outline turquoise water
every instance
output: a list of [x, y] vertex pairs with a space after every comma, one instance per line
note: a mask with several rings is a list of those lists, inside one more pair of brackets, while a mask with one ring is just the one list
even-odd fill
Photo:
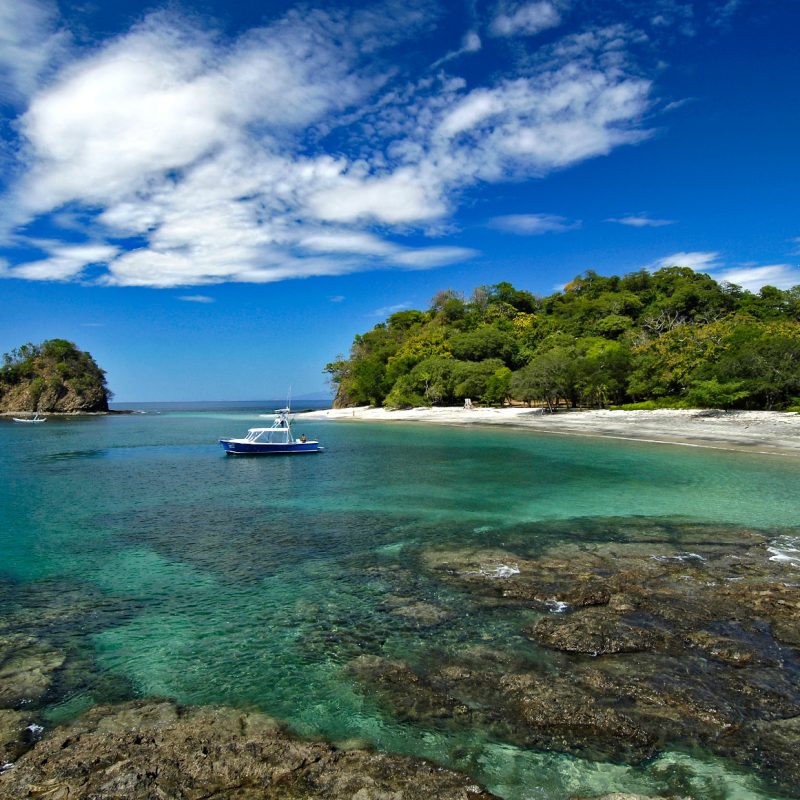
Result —
[[157, 695], [188, 703], [220, 703], [254, 707], [287, 721], [297, 733], [340, 741], [356, 738], [388, 750], [419, 755], [468, 771], [503, 797], [561, 799], [577, 793], [654, 791], [664, 787], [663, 776], [679, 770], [695, 796], [723, 787], [722, 797], [768, 798], [754, 777], [718, 759], [673, 753], [638, 769], [525, 750], [492, 740], [480, 731], [428, 728], [396, 720], [362, 691], [346, 665], [364, 652], [422, 663], [431, 648], [454, 651], [492, 639], [531, 648], [510, 619], [464, 616], [432, 629], [388, 612], [385, 598], [404, 593], [418, 601], [458, 607], [459, 598], [409, 567], [425, 546], [506, 546], [531, 552], [581, 537], [587, 521], [600, 517], [669, 516], [768, 528], [796, 525], [800, 463], [790, 459], [607, 440], [536, 435], [508, 430], [470, 430], [429, 426], [301, 422], [295, 430], [319, 438], [328, 450], [319, 456], [262, 459], [225, 457], [215, 440], [263, 423], [252, 411], [172, 412], [160, 414], [60, 419], [31, 427], [0, 420], [0, 590], [2, 610], [67, 651], [70, 665], [42, 702], [41, 716], [53, 725], [99, 702]]

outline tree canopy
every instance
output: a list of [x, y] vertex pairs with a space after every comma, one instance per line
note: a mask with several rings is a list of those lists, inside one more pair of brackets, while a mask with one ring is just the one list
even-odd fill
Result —
[[469, 297], [451, 289], [437, 292], [428, 310], [400, 311], [355, 339], [349, 355], [325, 366], [337, 393], [337, 406], [368, 404], [392, 407], [459, 404], [466, 399], [497, 406], [511, 400], [555, 407], [560, 405], [602, 407], [641, 403], [668, 406], [703, 406], [800, 410], [800, 286], [785, 290], [766, 285], [756, 294], [677, 265], [652, 272], [642, 270], [622, 276], [602, 276], [588, 270], [551, 296], [537, 297], [506, 282], [476, 288]]
[[75, 344], [63, 339], [52, 339], [39, 344], [25, 344], [3, 355], [3, 363], [0, 367], [0, 408], [11, 410], [52, 411], [106, 411], [111, 394], [106, 385], [105, 373], [97, 364], [89, 353], [78, 349]]

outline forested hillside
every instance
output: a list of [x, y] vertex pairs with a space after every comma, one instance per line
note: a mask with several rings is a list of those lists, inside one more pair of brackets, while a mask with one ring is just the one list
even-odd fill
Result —
[[105, 374], [89, 353], [80, 350], [71, 342], [61, 339], [51, 339], [39, 345], [26, 344], [3, 356], [3, 365], [0, 369], [0, 411], [85, 412], [107, 411], [110, 394], [106, 385]]
[[757, 295], [684, 267], [668, 267], [653, 273], [644, 270], [619, 277], [603, 277], [590, 271], [576, 278], [561, 291], [542, 298], [504, 283], [476, 288], [468, 298], [450, 289], [436, 294], [428, 311], [402, 310], [355, 339], [349, 355], [325, 366], [336, 391], [336, 407], [367, 404], [399, 407], [461, 404], [465, 399], [496, 406], [512, 400], [555, 407], [562, 405], [596, 407], [637, 403], [639, 407], [673, 406], [800, 410], [800, 285], [786, 291], [765, 285]]

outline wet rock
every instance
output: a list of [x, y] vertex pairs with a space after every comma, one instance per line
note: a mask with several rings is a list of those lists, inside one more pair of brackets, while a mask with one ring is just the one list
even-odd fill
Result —
[[409, 620], [422, 627], [431, 627], [439, 624], [446, 620], [451, 618], [452, 614], [446, 610], [428, 603], [421, 602], [397, 606], [390, 612], [395, 616]]
[[734, 667], [740, 667], [749, 664], [758, 659], [757, 655], [740, 642], [730, 638], [715, 635], [706, 631], [692, 631], [686, 638], [687, 644], [701, 649], [711, 658]]
[[534, 627], [526, 631], [535, 641], [552, 648], [569, 652], [582, 653], [594, 656], [616, 653], [644, 651], [654, 651], [663, 647], [667, 636], [664, 632], [634, 624], [615, 613], [605, 609], [588, 609], [578, 614], [564, 618], [545, 617], [539, 620]]
[[488, 672], [457, 664], [448, 665], [435, 672], [422, 676], [400, 661], [363, 656], [351, 665], [351, 670], [368, 689], [370, 696], [388, 706], [396, 717], [402, 721], [440, 727], [477, 726], [496, 737], [520, 746], [547, 749], [600, 760], [626, 758], [638, 762], [653, 754], [657, 738], [616, 708], [613, 703], [600, 700], [566, 677], [533, 673]]
[[610, 588], [602, 577], [587, 571], [580, 573], [570, 572], [568, 562], [561, 559], [553, 559], [545, 563], [531, 561], [502, 550], [469, 550], [465, 551], [429, 551], [423, 554], [423, 565], [447, 581], [491, 597], [499, 597], [512, 601], [531, 601], [546, 609], [549, 602], [564, 602], [572, 606], [602, 605], [609, 601], [611, 594]]
[[659, 795], [658, 796], [622, 793], [612, 793], [599, 796], [588, 797], [588, 796], [573, 797], [569, 800], [688, 800], [690, 799], [674, 796], [667, 797]]
[[650, 757], [655, 751], [657, 737], [617, 708], [613, 699], [604, 699], [589, 693], [569, 680], [558, 680], [533, 674], [504, 676], [500, 682], [500, 693], [506, 709], [517, 708], [519, 717], [525, 727], [529, 744], [600, 760], [614, 760], [625, 758], [630, 761], [637, 761]]
[[387, 659], [376, 656], [363, 656], [354, 660], [349, 666], [349, 671], [390, 707], [396, 718], [402, 721], [434, 723], [447, 728], [470, 722], [470, 707], [445, 691], [439, 691], [427, 680], [422, 678], [403, 661]]
[[274, 721], [262, 715], [223, 708], [179, 709], [167, 703], [145, 704], [134, 703], [121, 707], [95, 708], [68, 728], [55, 730], [0, 777], [0, 797], [21, 799], [39, 797], [62, 800], [149, 800], [155, 798], [235, 800], [309, 800], [320, 797], [353, 800], [427, 800], [432, 797], [448, 800], [467, 800], [493, 797], [465, 777], [421, 760], [359, 750], [338, 750], [329, 745], [299, 740], [284, 733]]
[[[771, 558], [773, 534], [725, 526], [629, 520], [599, 524], [595, 542], [591, 530], [581, 529], [580, 543], [559, 544], [534, 554], [519, 536], [519, 552], [505, 545], [502, 549], [428, 550], [419, 557], [422, 571], [467, 594], [474, 608], [491, 614], [491, 603], [504, 603], [505, 615], [518, 614], [519, 630], [550, 654], [550, 660], [529, 658], [528, 665], [512, 659], [450, 656], [450, 662], [417, 675], [416, 692], [429, 692], [467, 705], [470, 723], [486, 725], [497, 738], [534, 747], [633, 762], [659, 749], [678, 746], [708, 749], [754, 767], [784, 792], [795, 792], [800, 776], [790, 754], [800, 752], [796, 720], [800, 718], [800, 596], [796, 568]], [[531, 608], [543, 614], [531, 625]], [[396, 696], [384, 692], [391, 705]]]
[[796, 791], [800, 784], [800, 761], [798, 757], [800, 750], [800, 716], [791, 718], [771, 721], [760, 721], [748, 723], [733, 737], [724, 743], [727, 753], [739, 761], [747, 763], [768, 774], [781, 776], [783, 785], [788, 784]]
[[0, 712], [0, 765], [15, 761], [18, 756], [27, 749], [25, 730], [28, 725], [27, 719], [23, 713], [2, 708]]
[[63, 665], [65, 657], [62, 653], [31, 637], [13, 634], [0, 635], [0, 707], [14, 707], [21, 703], [37, 700], [46, 692], [53, 680], [55, 672]]

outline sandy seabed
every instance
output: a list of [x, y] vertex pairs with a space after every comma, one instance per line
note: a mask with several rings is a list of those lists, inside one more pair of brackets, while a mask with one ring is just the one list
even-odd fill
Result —
[[663, 409], [651, 411], [562, 410], [552, 414], [537, 408], [518, 407], [490, 408], [425, 407], [392, 411], [370, 406], [341, 409], [330, 409], [298, 414], [304, 420], [325, 419], [335, 421], [406, 422], [467, 426], [501, 425], [549, 434], [616, 438], [676, 445], [747, 451], [755, 453], [800, 456], [800, 414], [769, 411], [738, 411]]

